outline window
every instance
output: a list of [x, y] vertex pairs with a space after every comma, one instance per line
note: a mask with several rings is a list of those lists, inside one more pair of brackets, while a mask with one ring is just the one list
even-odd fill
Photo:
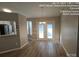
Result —
[[32, 21], [27, 21], [27, 31], [28, 35], [32, 35]]

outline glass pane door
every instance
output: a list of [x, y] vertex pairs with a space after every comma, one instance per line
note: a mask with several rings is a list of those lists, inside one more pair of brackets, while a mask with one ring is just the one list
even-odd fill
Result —
[[39, 22], [39, 38], [44, 38], [44, 32], [45, 28], [44, 30], [45, 26], [45, 22]]
[[54, 38], [52, 37], [53, 35], [53, 28], [52, 24], [47, 24], [47, 38], [52, 39], [50, 38]]

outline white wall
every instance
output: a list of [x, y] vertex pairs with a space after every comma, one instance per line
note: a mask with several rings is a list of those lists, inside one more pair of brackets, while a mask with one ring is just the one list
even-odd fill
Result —
[[72, 15], [62, 15], [61, 20], [61, 33], [60, 38], [61, 36], [60, 41], [61, 43], [65, 49], [65, 50], [69, 56], [76, 56], [77, 46], [77, 38], [78, 24], [78, 16]]
[[28, 39], [27, 34], [27, 30], [26, 17], [25, 16], [19, 15], [19, 28], [20, 40], [20, 46], [22, 47], [27, 44], [28, 44]]

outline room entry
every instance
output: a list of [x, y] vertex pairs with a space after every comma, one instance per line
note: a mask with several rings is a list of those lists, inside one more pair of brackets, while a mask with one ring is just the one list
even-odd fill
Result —
[[38, 28], [39, 26], [38, 31], [38, 37], [39, 35], [38, 39], [50, 39], [48, 40], [53, 39], [53, 34], [54, 24], [50, 23], [43, 22], [39, 22]]

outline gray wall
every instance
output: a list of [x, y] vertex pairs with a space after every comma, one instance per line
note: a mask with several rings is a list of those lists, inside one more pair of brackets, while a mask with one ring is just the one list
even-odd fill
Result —
[[20, 41], [19, 38], [20, 40], [19, 35], [19, 29], [18, 25], [19, 27], [18, 19], [18, 15], [16, 14], [10, 13], [12, 14], [8, 13], [0, 12], [0, 21], [16, 21], [16, 30], [17, 34], [16, 35], [8, 36], [0, 36], [0, 51], [11, 49], [20, 47]]
[[61, 36], [60, 41], [61, 43], [65, 49], [68, 54], [68, 55], [72, 56], [76, 56], [77, 46], [77, 39], [78, 25], [78, 16], [72, 15], [62, 15], [61, 20], [61, 31], [60, 38]]
[[23, 45], [27, 43], [27, 38], [26, 25], [26, 17], [25, 16], [14, 13], [10, 13], [0, 12], [0, 21], [16, 21], [16, 30], [17, 34], [16, 35], [6, 36], [0, 36], [0, 51], [2, 51], [12, 49], [19, 48], [23, 46]]

